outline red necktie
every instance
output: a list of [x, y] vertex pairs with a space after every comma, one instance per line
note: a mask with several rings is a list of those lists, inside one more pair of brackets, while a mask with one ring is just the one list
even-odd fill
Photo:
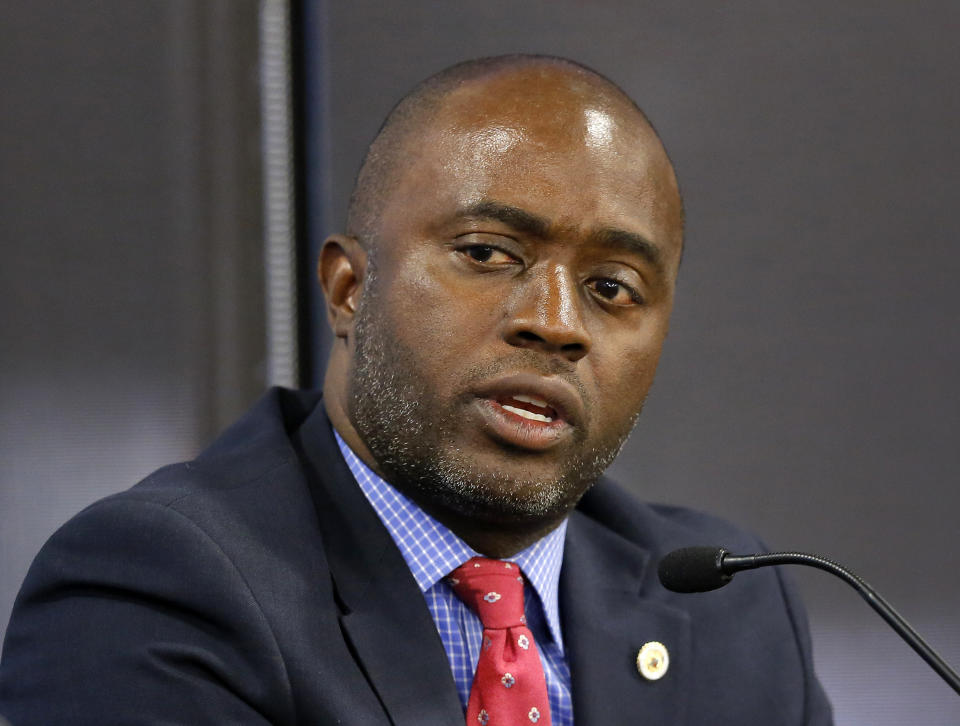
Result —
[[532, 633], [527, 627], [524, 615], [523, 577], [518, 567], [512, 563], [482, 558], [473, 558], [453, 571], [448, 579], [456, 594], [479, 618], [483, 626], [482, 646], [470, 694], [466, 716], [466, 726], [516, 726], [523, 724], [550, 725], [551, 720], [544, 674]]

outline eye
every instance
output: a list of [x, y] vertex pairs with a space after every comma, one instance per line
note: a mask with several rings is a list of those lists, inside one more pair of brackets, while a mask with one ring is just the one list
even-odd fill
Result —
[[587, 286], [592, 290], [595, 295], [612, 304], [621, 306], [625, 306], [642, 304], [643, 300], [638, 292], [625, 284], [614, 279], [608, 278], [599, 278], [588, 281]]
[[476, 262], [488, 265], [507, 265], [519, 262], [515, 257], [491, 245], [468, 245], [457, 250]]

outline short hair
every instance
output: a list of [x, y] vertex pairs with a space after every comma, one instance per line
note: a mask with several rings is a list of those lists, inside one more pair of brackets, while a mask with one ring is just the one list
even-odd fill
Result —
[[659, 140], [659, 136], [646, 115], [633, 99], [615, 83], [592, 68], [563, 57], [535, 54], [511, 54], [468, 60], [451, 66], [422, 81], [396, 103], [386, 117], [366, 152], [357, 175], [348, 206], [347, 232], [366, 246], [376, 239], [380, 218], [403, 163], [408, 142], [416, 132], [425, 128], [441, 107], [449, 93], [468, 82], [497, 74], [502, 71], [540, 65], [561, 68], [581, 77], [594, 85], [599, 94], [625, 101]]

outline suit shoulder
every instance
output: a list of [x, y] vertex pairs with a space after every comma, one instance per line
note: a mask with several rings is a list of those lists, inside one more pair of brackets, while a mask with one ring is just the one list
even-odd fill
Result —
[[578, 507], [579, 511], [598, 523], [651, 552], [667, 552], [675, 548], [694, 545], [722, 546], [728, 549], [751, 549], [764, 548], [762, 541], [755, 535], [721, 517], [698, 510], [681, 506], [644, 502], [610, 479], [603, 477], [583, 499]]
[[145, 591], [169, 585], [178, 595], [167, 594], [176, 601], [184, 583], [210, 593], [230, 589], [262, 601], [262, 594], [247, 592], [262, 582], [281, 590], [273, 575], [306, 566], [321, 577], [325, 568], [313, 501], [285, 429], [290, 425], [290, 416], [280, 410], [287, 392], [274, 390], [267, 394], [252, 410], [195, 460], [162, 467], [132, 488], [92, 503], [61, 526], [46, 542], [28, 572], [21, 595], [72, 586], [76, 582], [98, 583], [132, 591]]
[[[273, 388], [268, 391], [245, 415], [219, 435], [215, 441], [191, 460], [167, 465], [153, 472], [129, 489], [111, 495], [91, 504], [64, 525], [67, 531], [84, 530], [84, 524], [119, 508], [130, 507], [139, 512], [137, 505], [157, 505], [175, 510], [190, 518], [203, 519], [202, 512], [209, 510], [242, 506], [246, 500], [256, 499], [258, 490], [263, 497], [277, 497], [276, 489], [294, 482], [301, 486], [297, 456], [290, 442], [290, 435], [320, 402], [320, 394]], [[241, 491], [245, 488], [251, 491], [246, 497]]]
[[168, 504], [188, 495], [238, 487], [268, 475], [271, 471], [294, 462], [296, 455], [290, 443], [290, 435], [320, 402], [319, 393], [293, 391], [273, 387], [243, 416], [225, 430], [205, 449], [192, 460], [174, 464], [158, 469], [119, 497]]

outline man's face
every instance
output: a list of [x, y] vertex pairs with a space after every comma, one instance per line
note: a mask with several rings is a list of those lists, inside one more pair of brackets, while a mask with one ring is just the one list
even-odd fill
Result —
[[433, 513], [451, 512], [478, 521], [551, 521], [563, 516], [612, 461], [636, 420], [651, 383], [668, 326], [681, 243], [680, 204], [670, 166], [652, 132], [623, 105], [570, 89], [568, 75], [515, 72], [456, 90], [424, 134], [409, 145], [409, 160], [384, 209], [354, 329], [348, 409], [351, 422], [390, 481]]

